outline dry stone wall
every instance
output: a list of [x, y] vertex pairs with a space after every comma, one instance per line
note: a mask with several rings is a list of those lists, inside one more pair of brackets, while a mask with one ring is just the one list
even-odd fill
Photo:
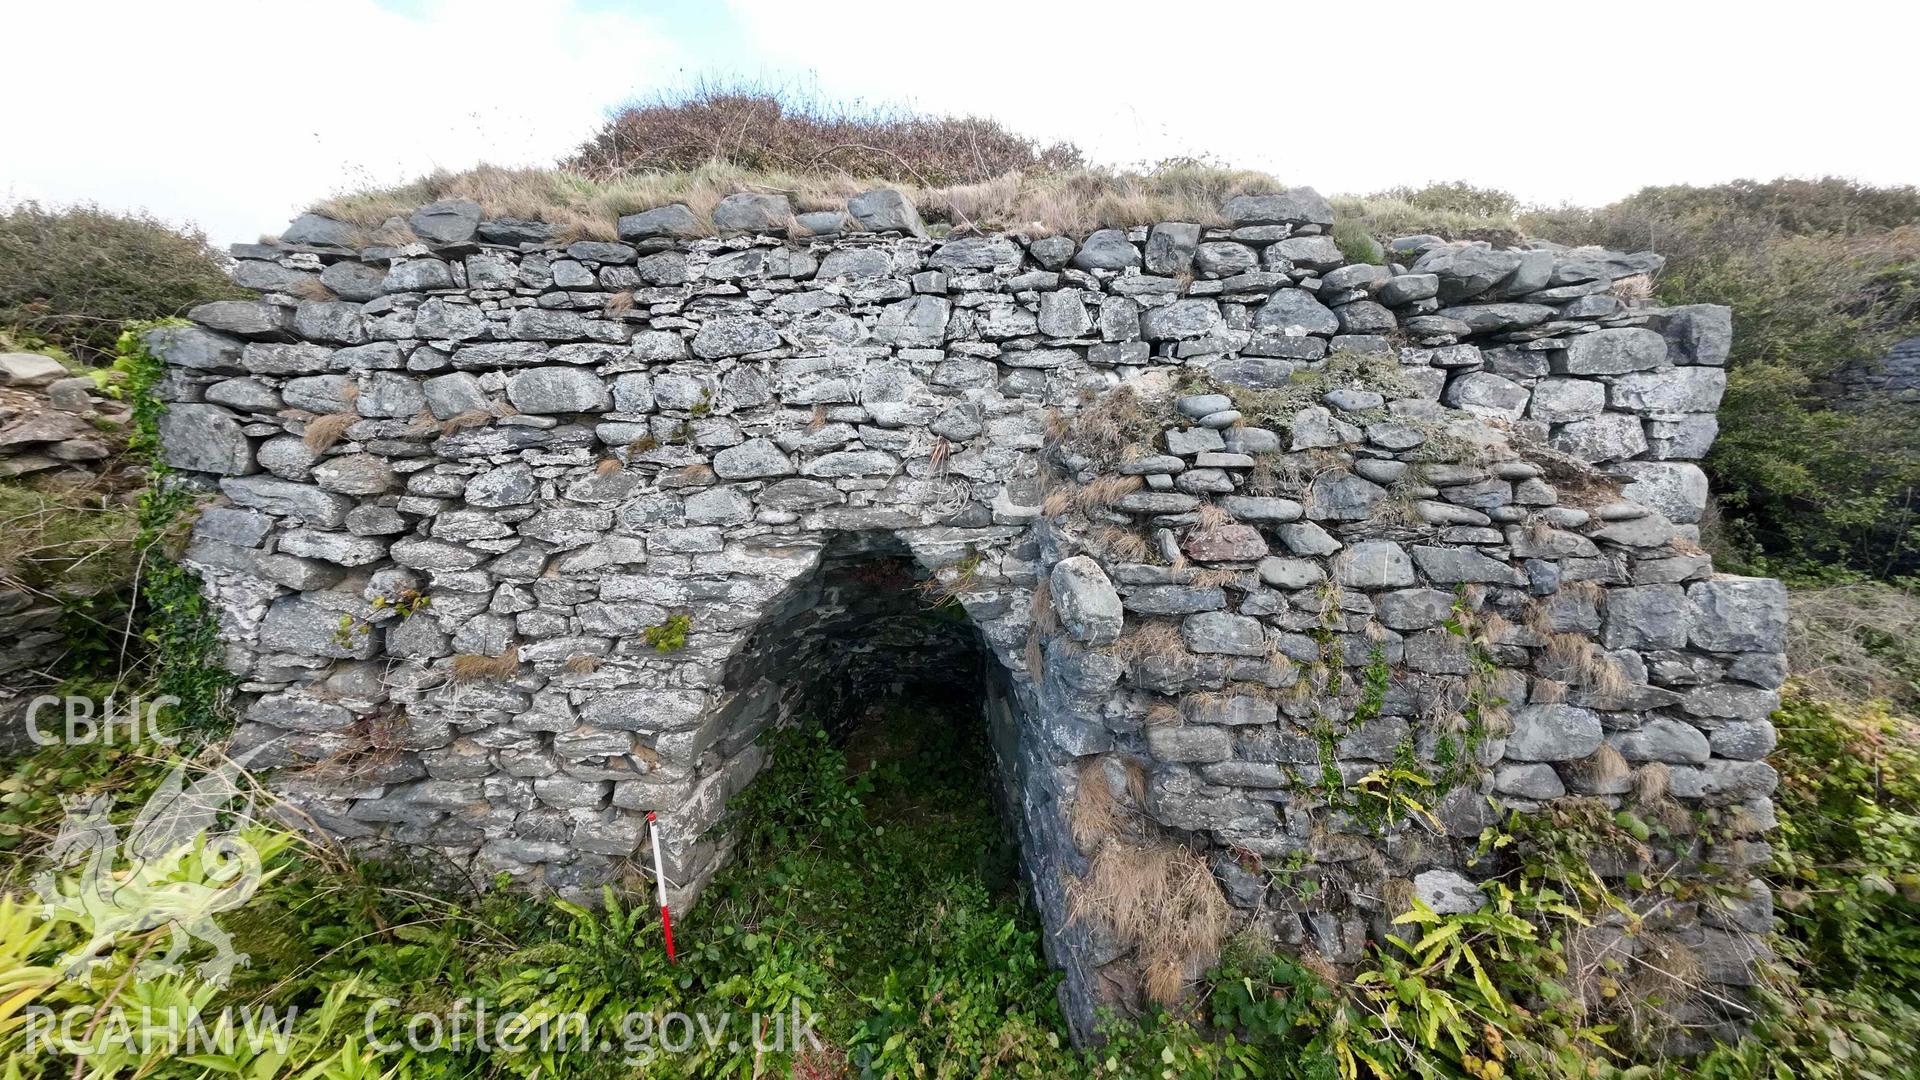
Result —
[[[1444, 910], [1474, 905], [1475, 838], [1508, 811], [1661, 800], [1679, 830], [1655, 850], [1595, 852], [1596, 866], [1616, 881], [1658, 859], [1732, 897], [1663, 906], [1664, 939], [1699, 956], [1711, 992], [1677, 1007], [1691, 1022], [1726, 1023], [1771, 912], [1763, 886], [1742, 884], [1771, 823], [1770, 715], [1783, 677], [1784, 592], [1776, 581], [1720, 576], [1695, 544], [1731, 326], [1725, 308], [1648, 308], [1616, 283], [1658, 270], [1657, 255], [1395, 239], [1385, 266], [1348, 263], [1320, 196], [1303, 189], [1230, 200], [1218, 225], [1171, 223], [1071, 237], [930, 236], [911, 204], [890, 190], [796, 217], [782, 196], [737, 194], [704, 222], [680, 205], [622, 217], [617, 241], [567, 241], [541, 222], [485, 220], [473, 203], [436, 203], [410, 219], [419, 243], [369, 248], [349, 225], [308, 214], [274, 244], [238, 246], [236, 277], [262, 299], [206, 305], [150, 341], [168, 363], [167, 459], [221, 497], [201, 515], [187, 559], [202, 573], [247, 702], [234, 748], [277, 770], [281, 789], [332, 834], [429, 848], [480, 878], [503, 871], [532, 887], [582, 891], [626, 873], [658, 811], [678, 901], [688, 903], [728, 856], [725, 804], [765, 763], [758, 735], [799, 709], [800, 686], [835, 664], [909, 577], [957, 600], [989, 661], [978, 677], [1032, 886], [1078, 1033], [1099, 1001], [1129, 1006], [1205, 969], [1204, 945], [1167, 957], [1070, 908], [1093, 855], [1112, 843], [1206, 860], [1232, 923], [1351, 964], [1411, 893]], [[962, 647], [951, 626], [894, 637], [863, 676]], [[1428, 776], [1431, 816], [1369, 805], [1394, 768]], [[1660, 944], [1617, 932], [1604, 946], [1627, 954]]]

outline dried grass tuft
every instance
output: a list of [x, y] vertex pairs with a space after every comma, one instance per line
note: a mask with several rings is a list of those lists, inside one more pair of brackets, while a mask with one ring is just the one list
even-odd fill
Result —
[[1150, 441], [1159, 429], [1159, 425], [1133, 386], [1122, 383], [1083, 407], [1062, 425], [1050, 422], [1050, 428], [1059, 428], [1058, 441], [1102, 466], [1113, 466], [1130, 457], [1139, 456], [1134, 451]]
[[1126, 632], [1109, 648], [1109, 654], [1132, 663], [1151, 657], [1184, 654], [1184, 642], [1177, 624], [1167, 620], [1145, 620], [1133, 626], [1130, 632]]
[[359, 247], [381, 246], [401, 247], [422, 241], [403, 217], [395, 216], [375, 226], [361, 229], [352, 246]]
[[1106, 555], [1117, 561], [1139, 563], [1148, 561], [1155, 551], [1150, 538], [1138, 530], [1103, 524], [1090, 533], [1089, 539], [1092, 545]]
[[1144, 723], [1149, 727], [1178, 725], [1184, 722], [1180, 706], [1173, 702], [1163, 699], [1155, 702], [1148, 710], [1144, 718]]
[[1412, 909], [1412, 901], [1415, 895], [1411, 878], [1395, 877], [1386, 880], [1381, 887], [1380, 896], [1383, 912], [1395, 917]]
[[[1637, 936], [1639, 948], [1633, 956], [1633, 973], [1626, 979], [1623, 996], [1629, 1002], [1682, 1002], [1688, 998], [1692, 990], [1702, 985], [1703, 965], [1694, 949], [1674, 934], [1644, 933]], [[1656, 1014], [1639, 1015], [1641, 1023], [1662, 1026], [1672, 1021], [1664, 1021]]]
[[1529, 601], [1526, 608], [1525, 626], [1546, 638], [1556, 632], [1553, 614], [1548, 606], [1535, 599]]
[[339, 442], [350, 428], [361, 419], [356, 413], [340, 412], [318, 417], [308, 422], [302, 435], [302, 441], [307, 449], [316, 453], [323, 453]]
[[1115, 797], [1108, 779], [1107, 758], [1103, 755], [1087, 759], [1079, 768], [1075, 800], [1069, 812], [1070, 830], [1077, 848], [1083, 853], [1091, 853], [1106, 839], [1116, 834], [1124, 809]]
[[1259, 496], [1277, 496], [1283, 489], [1285, 479], [1277, 463], [1277, 454], [1261, 454], [1255, 456], [1254, 467], [1249, 471], [1246, 483], [1246, 490], [1248, 494]]
[[1057, 442], [1064, 438], [1068, 430], [1069, 419], [1058, 406], [1049, 405], [1042, 412], [1042, 430], [1047, 442]]
[[512, 644], [499, 656], [491, 657], [474, 654], [458, 654], [451, 659], [452, 678], [455, 683], [469, 683], [481, 681], [502, 681], [517, 674], [520, 662], [518, 644]]
[[1732, 812], [1727, 817], [1727, 830], [1733, 835], [1739, 837], [1747, 837], [1759, 835], [1767, 830], [1765, 821], [1746, 806], [1739, 805], [1732, 808]]
[[1104, 923], [1117, 939], [1130, 945], [1145, 976], [1149, 997], [1164, 1006], [1178, 1002], [1189, 974], [1203, 971], [1217, 960], [1227, 929], [1229, 907], [1206, 861], [1183, 845], [1167, 841], [1138, 843], [1109, 838], [1091, 858], [1086, 876], [1068, 881], [1070, 917], [1076, 920], [1094, 918]]
[[1128, 476], [1108, 473], [1097, 477], [1073, 494], [1074, 505], [1083, 511], [1109, 507], [1123, 497], [1139, 490], [1144, 486], [1144, 480], [1138, 476]]
[[1916, 677], [1913, 657], [1920, 654], [1920, 590], [1879, 583], [1860, 583], [1838, 586], [1790, 590], [1787, 647], [1789, 666], [1800, 686], [1812, 696], [1833, 701], [1887, 700], [1906, 707], [1920, 705], [1920, 677]]
[[1591, 755], [1568, 764], [1567, 768], [1578, 789], [1595, 792], [1608, 792], [1618, 790], [1618, 785], [1632, 774], [1632, 767], [1612, 745], [1602, 743]]
[[1583, 635], [1575, 633], [1555, 633], [1549, 635], [1545, 656], [1557, 673], [1603, 697], [1612, 698], [1626, 694], [1633, 686], [1619, 667], [1599, 645]]
[[1641, 766], [1635, 775], [1632, 793], [1635, 802], [1641, 806], [1650, 806], [1661, 802], [1666, 799], [1671, 787], [1672, 772], [1669, 765], [1659, 762], [1651, 762]]
[[443, 435], [449, 435], [459, 431], [483, 426], [494, 420], [494, 416], [489, 410], [468, 410], [448, 418], [440, 423], [440, 430]]
[[1150, 999], [1163, 1005], [1172, 1005], [1179, 1000], [1185, 981], [1185, 967], [1177, 958], [1169, 956], [1156, 956], [1146, 964], [1143, 974], [1143, 988]]
[[1183, 583], [1199, 587], [1227, 587], [1233, 585], [1248, 576], [1248, 571], [1228, 568], [1212, 567], [1186, 571], [1176, 576]]
[[1050, 579], [1041, 576], [1036, 582], [1029, 599], [1029, 616], [1032, 629], [1043, 635], [1051, 635], [1058, 632], [1060, 625], [1051, 597]]
[[1201, 504], [1197, 511], [1200, 530], [1213, 531], [1237, 524], [1236, 519], [1218, 503], [1210, 501]]
[[1592, 580], [1582, 580], [1567, 584], [1562, 587], [1562, 593], [1571, 595], [1588, 603], [1597, 605], [1604, 599], [1605, 587], [1600, 582]]
[[1042, 516], [1049, 518], [1057, 518], [1067, 513], [1075, 505], [1077, 488], [1070, 484], [1064, 484], [1048, 492], [1042, 503]]
[[1646, 274], [1635, 274], [1613, 280], [1607, 291], [1615, 297], [1629, 304], [1643, 302], [1652, 298], [1654, 291], [1651, 277]]
[[[684, 142], [675, 147], [673, 167], [628, 172], [590, 166], [584, 157], [575, 166], [552, 169], [482, 166], [456, 173], [442, 170], [400, 186], [333, 197], [312, 208], [324, 215], [371, 228], [441, 198], [466, 198], [480, 203], [486, 216], [541, 220], [560, 227], [563, 239], [615, 240], [618, 216], [678, 202], [687, 205], [705, 229], [714, 205], [740, 190], [786, 193], [798, 210], [842, 208], [847, 197], [883, 185], [906, 193], [927, 221], [977, 229], [1084, 235], [1096, 229], [1173, 221], [1220, 224], [1219, 207], [1231, 195], [1278, 191], [1285, 187], [1269, 175], [1181, 161], [1138, 172], [1072, 167], [1064, 160], [1043, 163], [1039, 169], [1013, 167], [987, 176], [977, 171], [971, 137], [946, 144], [969, 162], [965, 183], [921, 167], [899, 174], [892, 157], [868, 153], [872, 140], [818, 147], [815, 154], [738, 161], [737, 148], [755, 142], [740, 132], [771, 130], [759, 125], [731, 129], [723, 143]], [[688, 150], [736, 160], [689, 158]], [[936, 147], [923, 139], [911, 156]]]
[[338, 299], [337, 294], [324, 285], [318, 277], [303, 277], [293, 282], [287, 290], [287, 294], [302, 300], [326, 302]]

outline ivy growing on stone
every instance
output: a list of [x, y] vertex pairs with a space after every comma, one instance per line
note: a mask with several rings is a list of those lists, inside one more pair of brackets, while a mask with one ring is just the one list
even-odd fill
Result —
[[172, 725], [198, 738], [215, 738], [230, 728], [233, 719], [225, 706], [237, 679], [223, 667], [216, 624], [195, 575], [174, 559], [171, 553], [191, 521], [196, 499], [191, 489], [178, 483], [160, 453], [158, 423], [167, 405], [155, 391], [165, 368], [145, 345], [145, 332], [160, 325], [184, 325], [179, 319], [160, 323], [132, 323], [117, 338], [114, 369], [134, 414], [130, 452], [146, 461], [152, 480], [138, 502], [139, 531], [134, 544], [141, 554], [142, 572], [137, 588], [143, 612], [141, 638], [152, 650], [153, 693], [179, 699], [170, 718]]

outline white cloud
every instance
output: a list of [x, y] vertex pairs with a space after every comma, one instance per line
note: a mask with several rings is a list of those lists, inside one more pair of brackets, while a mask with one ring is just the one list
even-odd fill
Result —
[[564, 0], [430, 0], [406, 16], [364, 0], [301, 4], [217, 0], [188, 4], [55, 2], [12, 6], [7, 17], [16, 46], [8, 57], [8, 163], [0, 169], [0, 200], [95, 201], [111, 208], [145, 208], [169, 220], [195, 222], [221, 243], [278, 231], [305, 203], [336, 190], [404, 181], [439, 166], [461, 168], [483, 160], [507, 164], [547, 163], [577, 144], [614, 104], [630, 94], [639, 74], [669, 69], [679, 54], [660, 25], [640, 15], [582, 9]]

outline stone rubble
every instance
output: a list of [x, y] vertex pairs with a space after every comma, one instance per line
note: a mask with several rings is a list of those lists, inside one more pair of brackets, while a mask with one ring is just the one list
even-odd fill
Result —
[[[127, 405], [102, 393], [92, 378], [74, 375], [61, 361], [38, 353], [0, 352], [0, 480], [19, 480], [50, 491], [72, 486], [89, 502], [107, 497], [127, 506], [144, 478], [144, 470], [122, 470], [116, 461], [132, 416]], [[0, 582], [0, 677], [43, 669], [63, 653], [62, 602], [78, 599], [70, 584], [55, 589], [56, 595], [9, 580]], [[8, 688], [0, 688], [1, 739], [10, 744], [24, 741], [24, 718], [15, 724], [14, 707], [20, 699]], [[218, 445], [195, 451], [197, 459], [216, 466], [226, 464]]]

